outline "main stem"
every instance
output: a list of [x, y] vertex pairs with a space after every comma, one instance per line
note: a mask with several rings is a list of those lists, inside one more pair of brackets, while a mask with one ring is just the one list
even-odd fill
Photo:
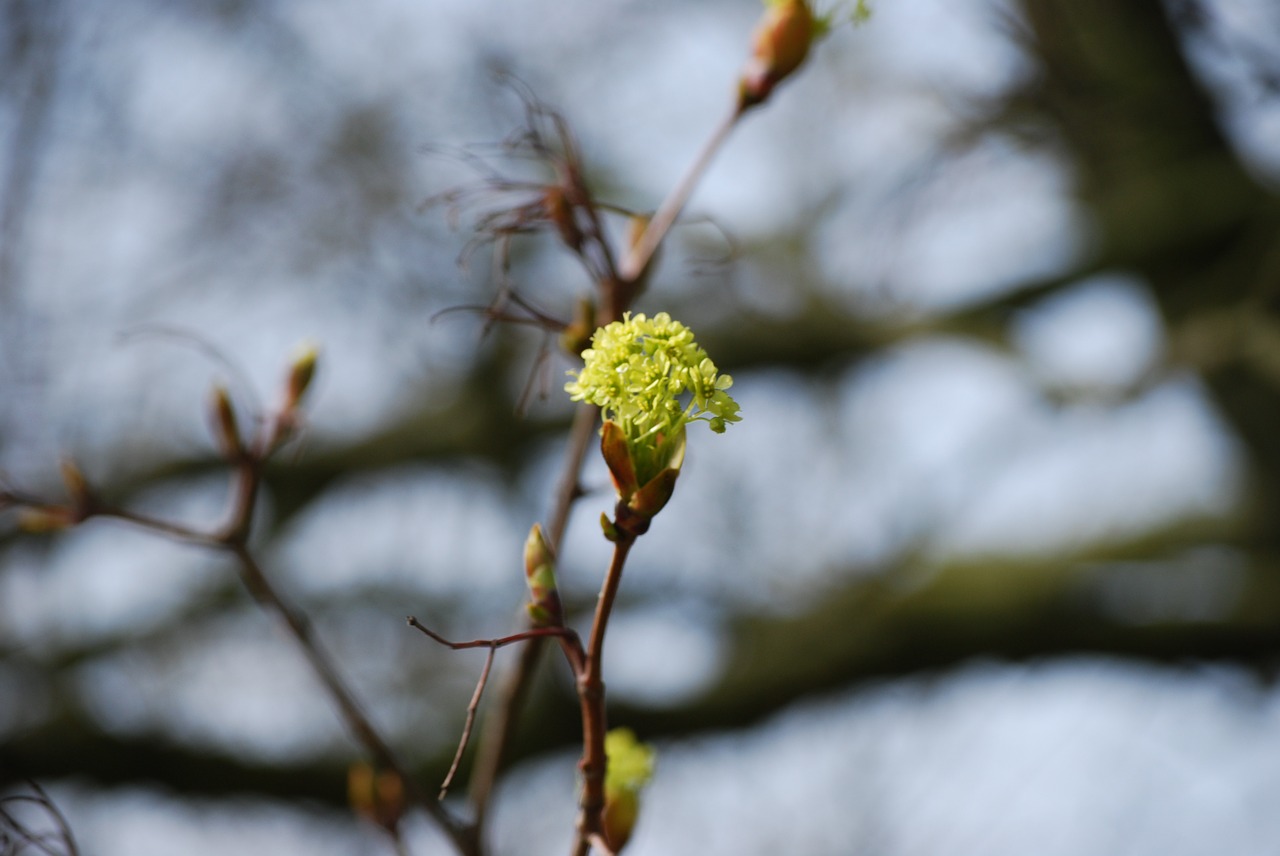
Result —
[[[744, 113], [739, 104], [714, 130], [683, 177], [664, 200], [640, 238], [619, 261], [615, 275], [596, 283], [602, 294], [599, 326], [621, 319], [638, 290], [637, 283], [714, 158]], [[533, 640], [523, 646], [519, 663], [503, 682], [500, 696], [485, 727], [473, 773], [470, 793], [474, 814], [470, 832], [477, 841], [482, 839], [488, 807], [534, 669], [543, 650], [544, 640]], [[559, 549], [573, 503], [581, 493], [579, 476], [600, 409], [582, 404], [576, 413], [548, 532], [553, 549]], [[598, 610], [590, 648], [598, 654], [591, 660], [599, 686], [599, 652], [603, 644], [603, 624]], [[600, 744], [594, 755], [603, 759], [603, 709], [601, 705], [599, 736]], [[576, 848], [591, 845], [580, 829]], [[618, 545], [624, 559], [632, 539]], [[591, 730], [585, 727], [584, 708], [584, 740], [589, 742]], [[607, 241], [599, 230], [600, 243], [607, 252]], [[600, 229], [594, 207], [590, 208], [595, 226]], [[605, 605], [603, 590], [600, 606]], [[611, 580], [606, 578], [606, 592]], [[612, 583], [616, 594], [617, 580]]]
[[577, 679], [583, 729], [583, 755], [579, 765], [582, 777], [582, 790], [576, 836], [572, 852], [576, 856], [586, 856], [591, 847], [591, 837], [603, 835], [602, 817], [605, 801], [605, 780], [607, 765], [605, 746], [607, 723], [605, 707], [605, 688], [602, 678], [603, 647], [608, 622], [620, 586], [624, 564], [636, 537], [622, 530], [618, 530], [613, 557], [599, 596], [583, 668]]

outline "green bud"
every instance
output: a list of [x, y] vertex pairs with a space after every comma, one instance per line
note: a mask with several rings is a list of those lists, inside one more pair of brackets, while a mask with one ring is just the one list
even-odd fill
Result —
[[313, 380], [318, 360], [318, 349], [312, 344], [307, 343], [299, 348], [291, 364], [287, 388], [286, 409], [291, 410], [297, 407]]
[[600, 518], [600, 524], [605, 538], [612, 543], [617, 541], [619, 534], [617, 528], [609, 518], [607, 514], [602, 512]]
[[525, 572], [531, 598], [527, 606], [528, 613], [536, 626], [560, 626], [563, 622], [563, 611], [556, 580], [554, 554], [546, 540], [540, 524], [535, 523], [531, 529], [525, 545], [524, 554]]
[[652, 777], [655, 753], [651, 746], [640, 743], [629, 729], [622, 728], [609, 731], [604, 739], [607, 762], [605, 785], [605, 804], [603, 812], [603, 831], [606, 842], [614, 853], [621, 851], [631, 837], [639, 814], [641, 793]]

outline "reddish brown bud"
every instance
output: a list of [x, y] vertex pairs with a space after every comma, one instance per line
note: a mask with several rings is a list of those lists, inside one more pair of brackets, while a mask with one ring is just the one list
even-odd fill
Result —
[[745, 109], [763, 102], [780, 82], [796, 70], [806, 59], [817, 29], [812, 11], [806, 0], [781, 0], [770, 4], [753, 34], [752, 41], [753, 54], [742, 74], [740, 85], [740, 107]]
[[28, 533], [39, 534], [60, 531], [74, 525], [77, 521], [76, 516], [71, 509], [57, 506], [23, 508], [18, 512], [17, 521], [20, 528]]
[[78, 508], [86, 508], [90, 502], [90, 492], [84, 475], [73, 460], [69, 458], [63, 458], [60, 462], [60, 471], [69, 497], [74, 505]]
[[628, 501], [639, 487], [629, 447], [623, 429], [615, 422], [605, 421], [602, 427], [601, 440], [602, 454], [609, 469], [619, 497], [624, 501]]
[[371, 819], [374, 815], [375, 799], [374, 771], [370, 765], [364, 762], [356, 762], [351, 764], [348, 770], [347, 792], [349, 805], [359, 814]]
[[575, 253], [580, 251], [584, 237], [576, 222], [574, 208], [563, 189], [556, 184], [547, 188], [543, 200], [544, 209], [548, 218], [555, 227], [562, 241]]
[[375, 816], [376, 821], [387, 829], [395, 829], [403, 813], [405, 806], [404, 785], [399, 775], [391, 770], [378, 772], [374, 780]]
[[666, 468], [636, 492], [629, 502], [630, 507], [639, 514], [645, 517], [652, 518], [665, 506], [672, 496], [676, 482], [680, 472], [679, 468]]
[[364, 818], [388, 829], [394, 829], [403, 813], [405, 803], [403, 782], [397, 774], [391, 771], [375, 772], [374, 768], [365, 762], [355, 762], [348, 768], [348, 800], [351, 807]]

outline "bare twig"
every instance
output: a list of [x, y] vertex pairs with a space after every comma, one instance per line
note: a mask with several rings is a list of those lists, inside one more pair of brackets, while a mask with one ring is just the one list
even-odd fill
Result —
[[714, 131], [685, 175], [659, 207], [640, 238], [630, 249], [619, 265], [618, 270], [619, 278], [628, 284], [637, 280], [676, 220], [708, 167], [743, 114], [742, 108], [738, 105]]
[[469, 741], [482, 694], [491, 670], [497, 648], [492, 646], [487, 649], [485, 662], [471, 699], [468, 705], [463, 729], [456, 752], [448, 771], [441, 785], [437, 799], [443, 801], [447, 795], [448, 790], [457, 772]]
[[572, 630], [565, 627], [536, 627], [500, 638], [472, 640], [465, 642], [455, 642], [447, 639], [424, 625], [413, 616], [409, 616], [406, 623], [425, 634], [438, 643], [454, 650], [460, 650], [478, 648], [488, 648], [493, 650], [513, 644], [540, 638], [554, 637], [576, 641], [578, 635]]
[[488, 679], [496, 651], [500, 648], [515, 643], [556, 637], [560, 638], [566, 650], [566, 654], [575, 671], [583, 664], [583, 654], [580, 642], [574, 630], [562, 626], [548, 627], [538, 627], [504, 637], [463, 642], [450, 641], [418, 621], [417, 617], [409, 616], [406, 622], [440, 644], [455, 650], [478, 648], [487, 648], [487, 657], [475, 690], [469, 704], [461, 738], [452, 763], [440, 790], [439, 799], [443, 800], [457, 771], [470, 738], [477, 710]]

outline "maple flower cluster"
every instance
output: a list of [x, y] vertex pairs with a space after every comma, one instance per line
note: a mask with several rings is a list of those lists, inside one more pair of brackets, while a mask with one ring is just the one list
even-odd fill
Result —
[[640, 444], [653, 437], [656, 441], [676, 435], [688, 422], [705, 421], [715, 433], [722, 433], [728, 423], [740, 421], [739, 404], [726, 392], [733, 384], [731, 375], [721, 374], [688, 328], [662, 311], [650, 319], [643, 314], [630, 315], [597, 330], [588, 349], [583, 352], [584, 366], [565, 387], [573, 400], [590, 402], [603, 408], [605, 419], [619, 424], [630, 444]]

